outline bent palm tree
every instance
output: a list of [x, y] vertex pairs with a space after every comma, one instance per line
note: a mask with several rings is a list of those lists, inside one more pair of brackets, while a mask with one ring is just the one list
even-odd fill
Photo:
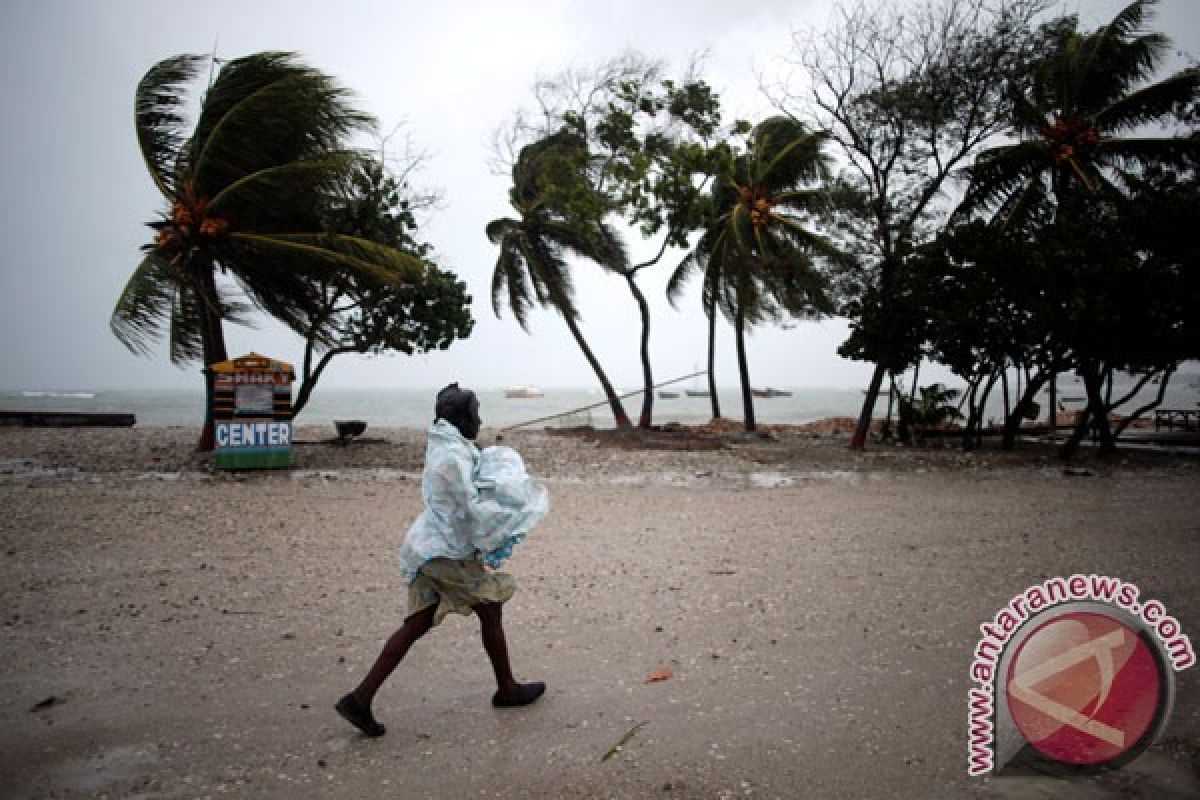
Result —
[[581, 140], [570, 132], [562, 131], [523, 147], [513, 168], [513, 185], [510, 191], [510, 202], [519, 217], [494, 219], [485, 227], [489, 240], [501, 249], [493, 272], [492, 293], [493, 308], [498, 318], [506, 302], [520, 325], [527, 330], [528, 313], [536, 305], [553, 308], [560, 314], [599, 381], [611, 408], [617, 428], [631, 428], [631, 422], [609, 380], [578, 326], [578, 312], [575, 307], [567, 254], [582, 256], [614, 270], [624, 270], [629, 264], [620, 240], [613, 230], [598, 219], [571, 219], [556, 210], [553, 193], [562, 189], [568, 162], [580, 154]]
[[[161, 61], [148, 71], [136, 89], [135, 122], [139, 144], [150, 174], [169, 206], [150, 226], [157, 232], [117, 302], [109, 323], [115, 335], [133, 352], [146, 355], [152, 342], [167, 332], [172, 363], [181, 364], [200, 359], [207, 365], [227, 359], [222, 321], [242, 321], [250, 306], [263, 310], [300, 332], [317, 310], [312, 288], [314, 279], [348, 270], [391, 283], [420, 270], [420, 261], [396, 249], [359, 238], [321, 232], [322, 211], [360, 158], [344, 144], [350, 135], [370, 125], [370, 119], [349, 106], [348, 93], [327, 76], [298, 62], [292, 53], [265, 52], [226, 62], [202, 99], [194, 129], [188, 134], [183, 109], [188, 84], [197, 78], [206, 58], [186, 54]], [[212, 449], [212, 376], [206, 369], [206, 419], [198, 449]], [[216, 270], [231, 277], [252, 305], [239, 302], [217, 285]]]
[[815, 318], [834, 310], [817, 259], [840, 260], [843, 256], [827, 240], [805, 227], [805, 216], [816, 212], [823, 202], [820, 190], [809, 186], [827, 177], [827, 159], [822, 150], [826, 136], [809, 131], [794, 119], [779, 116], [766, 119], [753, 130], [747, 153], [734, 161], [732, 173], [714, 180], [710, 205], [710, 221], [696, 247], [678, 267], [667, 285], [668, 296], [674, 300], [693, 271], [703, 270], [702, 300], [710, 320], [710, 376], [712, 355], [712, 325], [718, 308], [734, 325], [746, 431], [756, 428], [744, 333], [757, 324], [780, 321], [786, 316]]

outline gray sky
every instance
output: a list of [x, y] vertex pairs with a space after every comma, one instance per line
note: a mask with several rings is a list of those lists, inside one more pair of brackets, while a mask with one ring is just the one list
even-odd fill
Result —
[[[418, 182], [441, 191], [445, 202], [424, 230], [445, 265], [461, 275], [474, 297], [475, 335], [445, 351], [415, 357], [337, 358], [322, 380], [326, 386], [428, 387], [456, 380], [481, 387], [510, 385], [591, 386], [595, 380], [557, 315], [535, 311], [529, 336], [507, 314], [497, 321], [490, 307], [490, 276], [496, 253], [482, 231], [488, 220], [507, 214], [507, 178], [490, 174], [487, 164], [490, 133], [528, 99], [534, 78], [569, 66], [596, 63], [630, 48], [680, 67], [697, 51], [708, 50], [703, 76], [719, 91], [727, 118], [760, 119], [770, 108], [757, 89], [756, 71], [777, 72], [794, 28], [824, 26], [832, 5], [829, 0], [773, 0], [736, 4], [711, 0], [500, 1], [413, 3], [358, 0], [210, 0], [197, 4], [163, 0], [6, 0], [0, 7], [0, 57], [5, 124], [0, 129], [0, 259], [0, 389], [200, 387], [196, 367], [172, 368], [162, 348], [153, 359], [130, 355], [108, 331], [109, 313], [151, 232], [143, 225], [163, 206], [136, 148], [132, 119], [133, 88], [148, 68], [162, 58], [185, 52], [234, 57], [262, 50], [293, 50], [352, 89], [385, 130], [403, 121], [415, 144], [432, 155]], [[757, 332], [748, 342], [755, 385], [851, 387], [865, 385], [870, 367], [840, 359], [835, 351], [847, 333], [844, 322], [833, 320]], [[584, 331], [617, 386], [640, 386], [636, 307], [619, 280], [583, 263], [575, 272]], [[705, 324], [695, 286], [675, 312], [662, 297], [666, 278], [681, 254], [673, 253], [641, 280], [653, 307], [652, 357], [658, 380], [682, 375], [705, 360]], [[226, 328], [231, 356], [252, 350], [297, 363], [303, 354], [300, 339], [263, 318], [258, 329]], [[1200, 53], [1200, 2], [1163, 0], [1156, 23], [1187, 53]], [[732, 333], [721, 328], [717, 379], [725, 385], [737, 382]], [[1124, 5], [1120, 0], [1083, 0], [1069, 4], [1093, 25]], [[633, 257], [656, 248], [630, 236]]]

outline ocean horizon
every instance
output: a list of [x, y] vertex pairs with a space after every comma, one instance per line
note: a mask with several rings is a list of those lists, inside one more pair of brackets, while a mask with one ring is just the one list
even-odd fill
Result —
[[[0, 409], [8, 411], [57, 411], [134, 414], [137, 425], [147, 427], [198, 427], [203, 419], [204, 393], [199, 385], [193, 389], [49, 389], [36, 388], [0, 390]], [[336, 420], [360, 419], [375, 427], [423, 427], [431, 421], [435, 388], [343, 388], [318, 386], [305, 409], [295, 418], [296, 425], [326, 425]], [[601, 390], [597, 388], [543, 388], [541, 398], [507, 398], [504, 388], [477, 388], [485, 427], [502, 428], [574, 411], [571, 415], [537, 424], [556, 426], [577, 425], [612, 426], [613, 418]], [[776, 387], [792, 393], [787, 396], [754, 399], [754, 412], [759, 423], [800, 424], [830, 417], [856, 417], [862, 407], [862, 388]], [[678, 398], [654, 397], [654, 424], [701, 423], [712, 418], [709, 398], [687, 396], [684, 391], [702, 387], [689, 384], [668, 387], [679, 394]], [[1193, 376], [1179, 376], [1170, 383], [1162, 407], [1196, 409], [1200, 398], [1200, 385]], [[720, 387], [717, 394], [723, 417], [742, 419], [742, 401], [739, 387]], [[1065, 376], [1058, 385], [1058, 400], [1069, 407], [1081, 408], [1083, 387]], [[1002, 420], [1004, 403], [997, 390], [989, 402], [984, 416]], [[1152, 400], [1158, 386], [1148, 386], [1121, 409], [1132, 409]], [[641, 409], [641, 393], [623, 399], [626, 412], [635, 421]], [[887, 411], [886, 392], [876, 402], [875, 415], [881, 418]], [[1038, 399], [1045, 409], [1045, 391]], [[617, 393], [635, 391], [623, 387]]]

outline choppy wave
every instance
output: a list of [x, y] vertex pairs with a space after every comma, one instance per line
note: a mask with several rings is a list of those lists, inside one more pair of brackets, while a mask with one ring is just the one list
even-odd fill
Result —
[[97, 396], [95, 392], [69, 392], [47, 391], [33, 391], [27, 390], [20, 392], [21, 396], [28, 398], [60, 398], [83, 399], [93, 399]]

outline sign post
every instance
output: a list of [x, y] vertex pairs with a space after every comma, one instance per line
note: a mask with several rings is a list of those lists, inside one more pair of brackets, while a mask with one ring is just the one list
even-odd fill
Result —
[[292, 462], [291, 388], [294, 377], [292, 365], [253, 353], [241, 357], [209, 365], [215, 376], [213, 411], [215, 442], [215, 465], [221, 469], [262, 469], [290, 467]]

